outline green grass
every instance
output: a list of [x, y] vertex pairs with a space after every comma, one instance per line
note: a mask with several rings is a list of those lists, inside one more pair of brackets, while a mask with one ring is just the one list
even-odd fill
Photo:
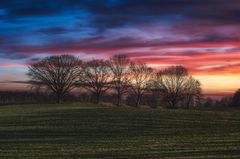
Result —
[[13, 106], [0, 106], [0, 158], [5, 159], [17, 158], [22, 159], [30, 158], [36, 159], [54, 158], [63, 159], [72, 158], [97, 159], [95, 158], [122, 159], [153, 159], [157, 158], [174, 159], [186, 159], [191, 158], [198, 159], [217, 158], [215, 159], [230, 158], [240, 159], [240, 110], [228, 109], [218, 111], [204, 110], [164, 110], [142, 109], [112, 108], [99, 105], [83, 104], [67, 104], [65, 105], [35, 105]]

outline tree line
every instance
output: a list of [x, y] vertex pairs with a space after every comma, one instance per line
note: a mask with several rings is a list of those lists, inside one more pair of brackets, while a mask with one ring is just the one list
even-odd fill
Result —
[[155, 106], [165, 106], [169, 108], [175, 108], [182, 107], [187, 108], [198, 105], [201, 101], [202, 95], [200, 82], [189, 75], [188, 70], [184, 67], [179, 65], [177, 66], [172, 66], [159, 70], [154, 69], [141, 62], [132, 61], [127, 55], [121, 54], [117, 54], [106, 60], [100, 59], [95, 59], [88, 61], [83, 61], [79, 58], [71, 55], [64, 55], [50, 56], [43, 59], [30, 65], [27, 74], [30, 79], [32, 89], [38, 92], [45, 91], [51, 92], [55, 97], [57, 103], [61, 103], [63, 98], [73, 90], [80, 90], [93, 97], [95, 103], [100, 103], [104, 96], [112, 96], [115, 101], [111, 101], [118, 106], [125, 104], [133, 105], [137, 107], [146, 101], [146, 97], [153, 102]]

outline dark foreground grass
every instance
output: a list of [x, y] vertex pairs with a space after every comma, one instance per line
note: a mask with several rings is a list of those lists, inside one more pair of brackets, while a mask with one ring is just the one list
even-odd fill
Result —
[[195, 159], [200, 158], [204, 159], [211, 158], [221, 159], [222, 158], [240, 158], [240, 110], [223, 110], [219, 111], [203, 110], [162, 110], [140, 109], [111, 108], [103, 106], [84, 104], [72, 105], [38, 105], [16, 106], [0, 106], [0, 158], [3, 159], [19, 158], [23, 159], [28, 158], [38, 159], [53, 158], [65, 159], [70, 158], [79, 158], [90, 159], [101, 158], [116, 159], [120, 158], [125, 159], [149, 159], [160, 158], [173, 159], [180, 158], [184, 159], [193, 158]]

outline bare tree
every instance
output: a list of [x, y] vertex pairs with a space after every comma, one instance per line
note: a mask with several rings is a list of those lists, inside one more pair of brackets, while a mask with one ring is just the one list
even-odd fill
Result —
[[170, 67], [162, 70], [157, 73], [155, 78], [154, 86], [158, 91], [161, 95], [163, 101], [167, 104], [169, 108], [176, 108], [180, 103], [182, 101], [186, 98], [189, 103], [187, 104], [190, 104], [194, 97], [200, 93], [200, 83], [188, 75], [188, 70], [182, 66], [172, 66]]
[[102, 95], [105, 92], [110, 88], [110, 83], [112, 75], [111, 72], [110, 66], [110, 62], [109, 61], [101, 60], [92, 60], [90, 61], [85, 63], [83, 69], [83, 77], [81, 80], [82, 85], [88, 90], [92, 92], [96, 97], [96, 103], [99, 103]]
[[121, 104], [122, 96], [128, 92], [128, 90], [130, 83], [129, 69], [130, 67], [130, 60], [128, 56], [126, 55], [120, 54], [118, 55], [114, 55], [110, 60], [111, 68], [113, 75], [112, 86], [115, 91], [116, 91], [117, 95], [117, 106], [119, 106]]
[[35, 63], [30, 66], [27, 75], [30, 77], [32, 85], [35, 87], [42, 88], [50, 90], [55, 94], [57, 99], [57, 103], [61, 103], [61, 100], [63, 96], [74, 88], [75, 88], [78, 81], [79, 76], [80, 72], [80, 67], [82, 63], [79, 59], [71, 55], [61, 55], [59, 56], [53, 56], [47, 57], [38, 62]]
[[192, 77], [193, 76], [188, 76], [190, 77], [186, 78], [183, 95], [184, 100], [183, 98], [184, 103], [183, 101], [183, 106], [184, 106], [189, 109], [191, 105], [192, 106], [193, 106], [197, 104], [200, 104], [202, 97], [201, 91], [202, 93], [202, 91], [200, 82]]
[[150, 81], [152, 77], [153, 73], [153, 69], [149, 67], [144, 63], [131, 63], [130, 69], [131, 73], [131, 85], [133, 92], [134, 93], [136, 97], [135, 106], [138, 107], [140, 103], [142, 97], [146, 92], [149, 88]]
[[179, 101], [182, 99], [183, 87], [185, 79], [188, 74], [187, 69], [181, 66], [174, 66], [167, 68], [160, 71], [156, 74], [156, 77], [155, 86], [160, 93], [162, 97], [162, 100], [171, 108], [175, 108]]

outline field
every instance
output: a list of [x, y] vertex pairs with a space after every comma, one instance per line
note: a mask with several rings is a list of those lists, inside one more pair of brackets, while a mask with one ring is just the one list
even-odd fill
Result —
[[228, 109], [215, 111], [209, 110], [181, 110], [117, 108], [113, 108], [100, 105], [86, 104], [67, 104], [63, 105], [38, 105], [0, 106], [0, 158], [3, 159], [22, 158], [20, 159], [33, 158], [43, 159], [54, 158], [63, 159], [70, 158], [97, 159], [95, 158], [122, 159], [156, 159], [160, 158], [173, 159], [185, 159], [192, 158], [196, 159], [200, 158], [204, 159], [211, 158], [221, 159], [226, 158], [240, 159], [240, 110]]

